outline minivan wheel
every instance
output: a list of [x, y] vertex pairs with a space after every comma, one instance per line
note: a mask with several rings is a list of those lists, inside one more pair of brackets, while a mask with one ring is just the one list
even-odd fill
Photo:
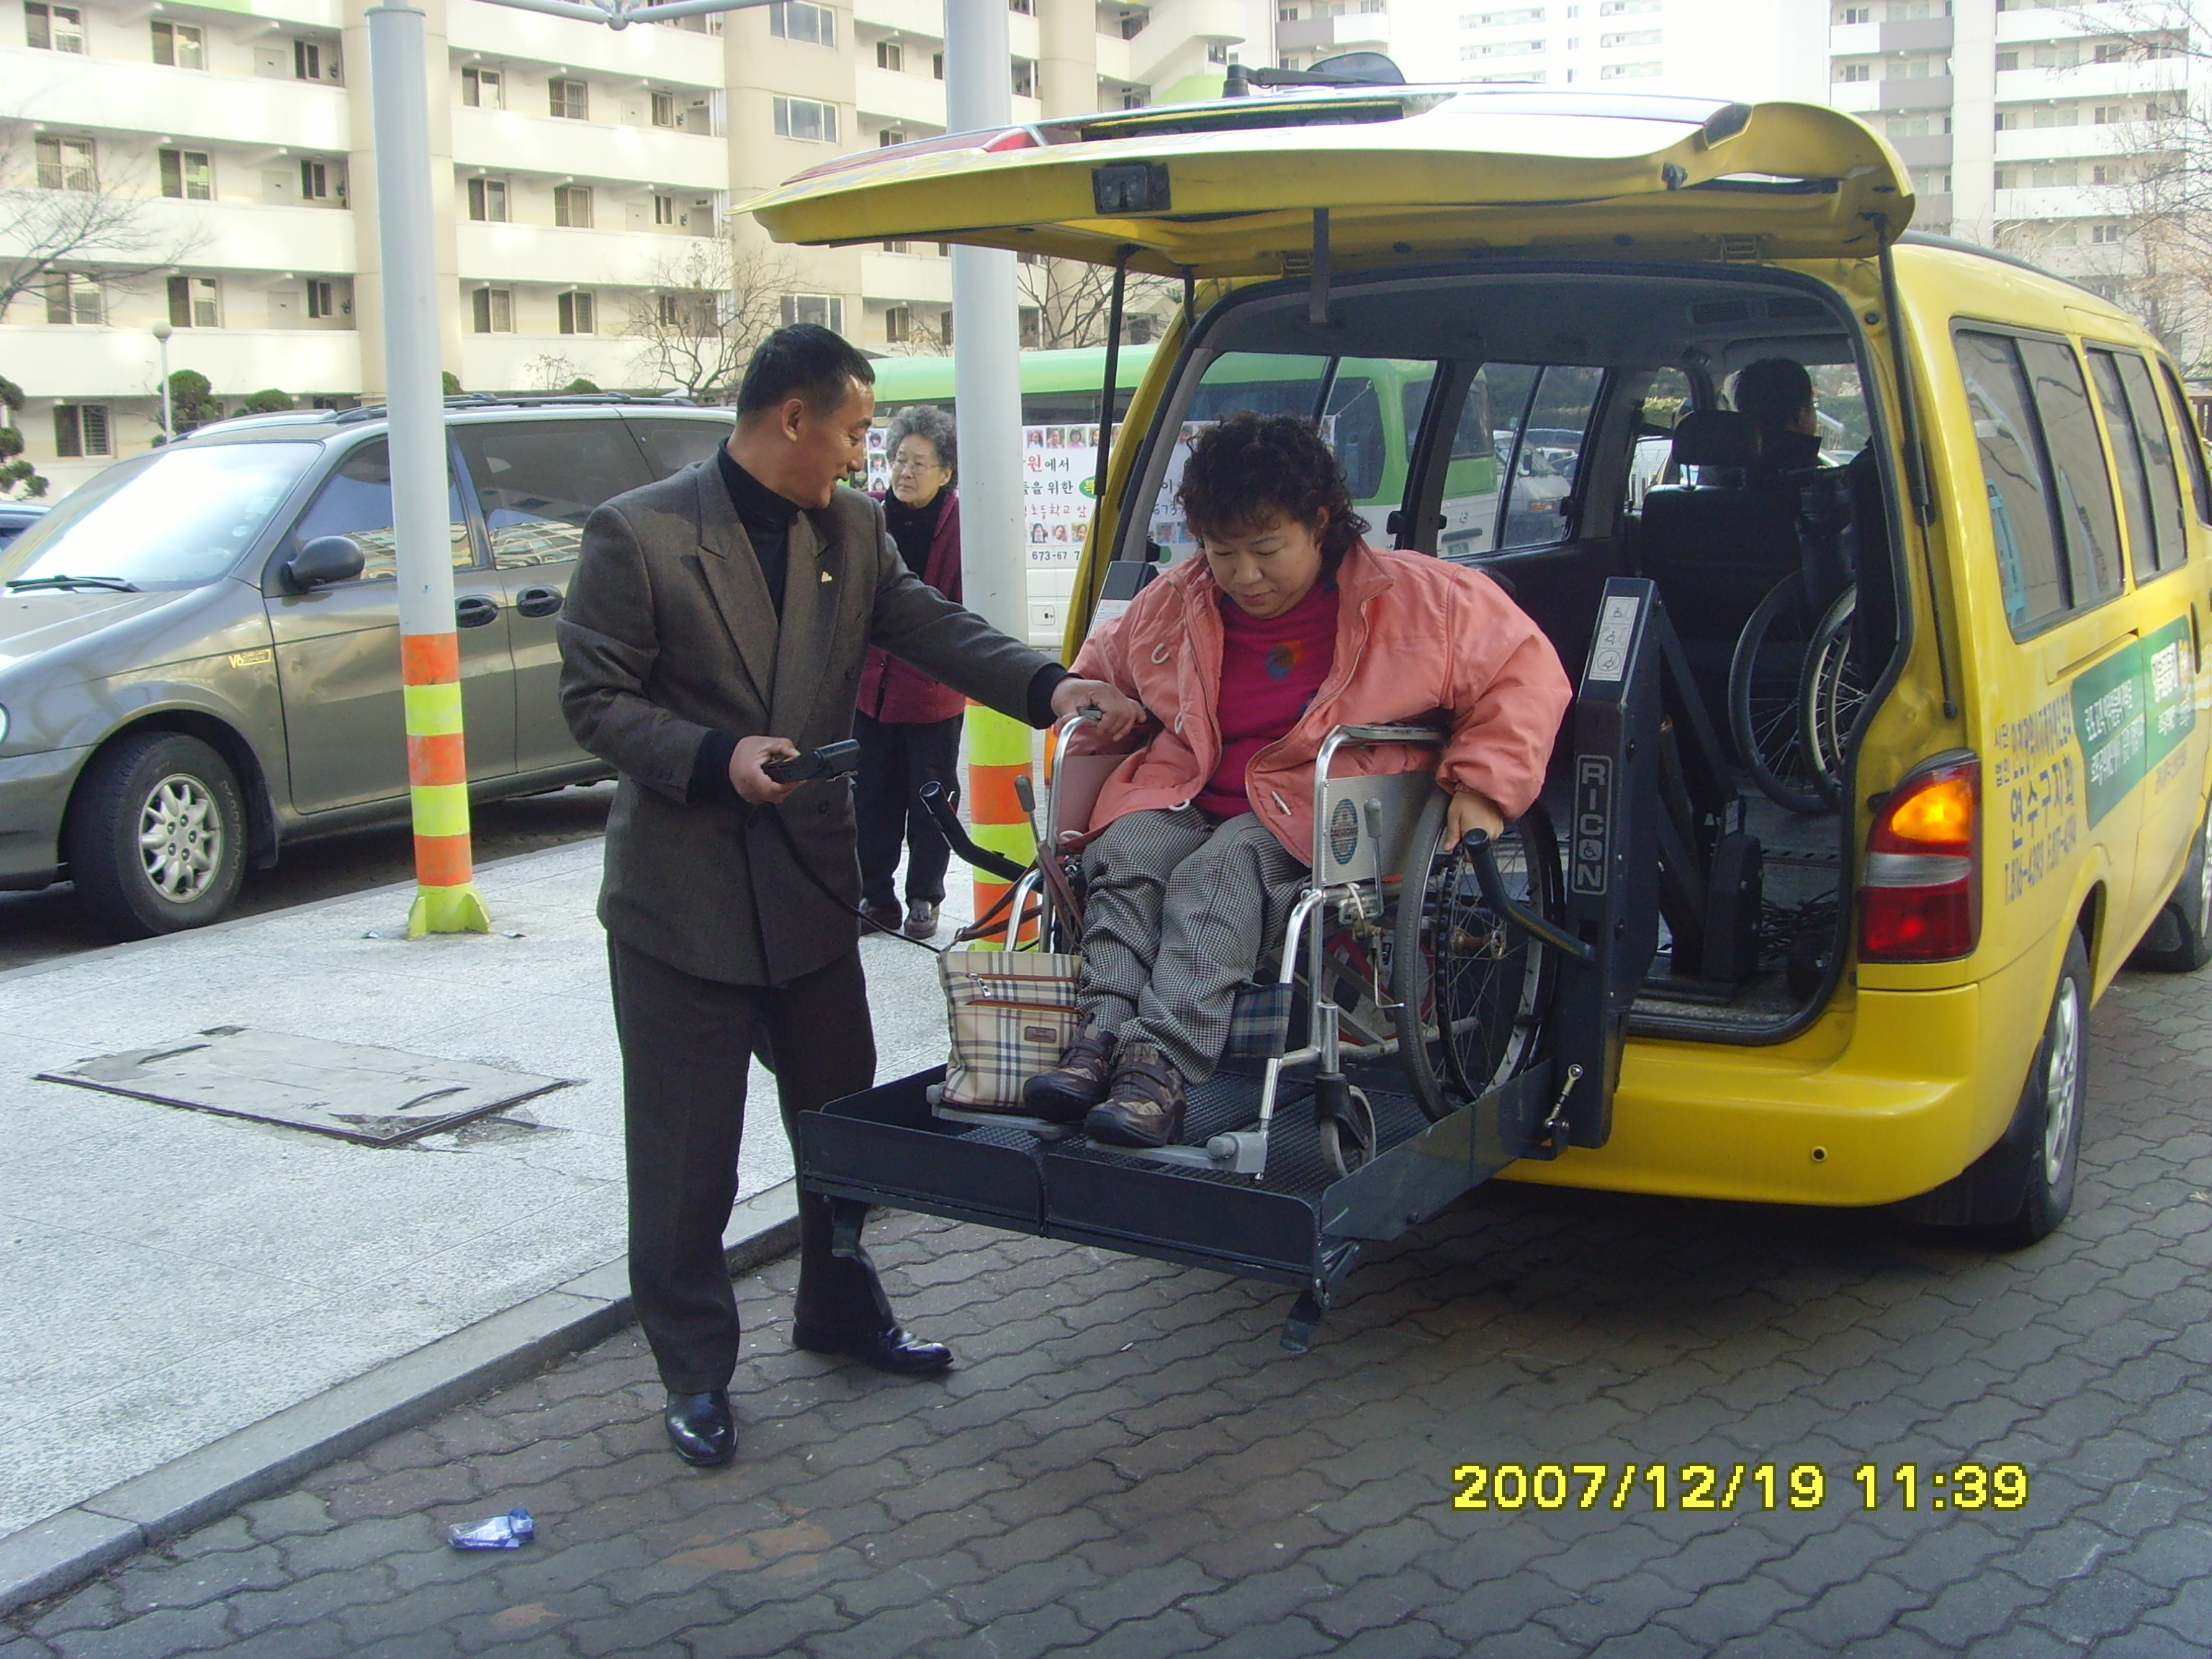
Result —
[[2020, 1179], [2021, 1195], [2015, 1212], [1987, 1226], [1988, 1237], [1999, 1244], [2016, 1248], [2036, 1243], [2057, 1229], [2069, 1212], [2075, 1192], [2087, 1090], [2087, 1022], [2090, 974], [2087, 954], [2078, 933], [2071, 935], [2041, 1042], [2038, 1045], [2013, 1127], [1991, 1152], [2012, 1166], [2002, 1174]]
[[2192, 849], [2172, 893], [2130, 959], [2130, 966], [2161, 972], [2193, 972], [2212, 962], [2212, 809], [2209, 809], [2198, 828]]
[[146, 732], [121, 738], [95, 757], [78, 785], [64, 832], [64, 849], [81, 903], [105, 927], [125, 939], [145, 938], [204, 926], [220, 918], [234, 902], [242, 880], [246, 855], [246, 818], [236, 775], [220, 753], [200, 739], [173, 732]]

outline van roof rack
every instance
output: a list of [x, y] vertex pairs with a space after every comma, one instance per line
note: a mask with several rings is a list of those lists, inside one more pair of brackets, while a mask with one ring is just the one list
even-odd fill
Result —
[[[619, 392], [583, 393], [507, 394], [467, 393], [444, 398], [443, 405], [450, 412], [482, 409], [582, 406], [684, 407], [688, 408], [711, 408], [682, 394], [639, 396]], [[386, 404], [362, 404], [332, 416], [333, 424], [349, 424], [386, 416]]]

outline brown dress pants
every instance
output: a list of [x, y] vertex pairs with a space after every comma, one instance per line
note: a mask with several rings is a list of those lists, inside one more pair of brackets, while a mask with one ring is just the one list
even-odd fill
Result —
[[[757, 1053], [775, 1073], [785, 1131], [796, 1145], [796, 1115], [872, 1085], [875, 1050], [858, 946], [827, 966], [781, 987], [739, 986], [695, 977], [611, 938], [610, 968], [623, 1073], [631, 1285], [638, 1313], [666, 1389], [695, 1393], [726, 1387], [733, 1373], [741, 1332], [721, 1239], [736, 1194], [748, 1061]], [[833, 1256], [831, 1200], [800, 1193], [800, 1269], [793, 1316], [799, 1322], [834, 1335], [871, 1334], [895, 1322], [871, 1262]]]

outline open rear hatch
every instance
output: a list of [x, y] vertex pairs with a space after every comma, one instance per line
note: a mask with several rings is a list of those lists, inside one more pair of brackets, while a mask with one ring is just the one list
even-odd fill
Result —
[[1887, 144], [1847, 115], [1808, 105], [1419, 87], [1291, 94], [1096, 116], [930, 139], [837, 159], [746, 204], [776, 240], [811, 245], [931, 239], [1111, 264], [1127, 248], [1132, 269], [1203, 277], [1301, 273], [1311, 252], [1315, 213], [1327, 210], [1333, 257], [1348, 261], [1501, 250], [1698, 251], [1700, 257], [1757, 259], [1871, 257], [1905, 228], [1913, 209], [1908, 175]]

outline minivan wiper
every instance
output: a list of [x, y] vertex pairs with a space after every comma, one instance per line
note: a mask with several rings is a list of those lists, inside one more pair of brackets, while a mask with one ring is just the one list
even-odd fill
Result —
[[37, 578], [10, 580], [4, 585], [11, 591], [41, 589], [66, 589], [82, 587], [98, 587], [122, 592], [133, 592], [140, 591], [137, 585], [123, 579], [109, 576], [56, 574]]

